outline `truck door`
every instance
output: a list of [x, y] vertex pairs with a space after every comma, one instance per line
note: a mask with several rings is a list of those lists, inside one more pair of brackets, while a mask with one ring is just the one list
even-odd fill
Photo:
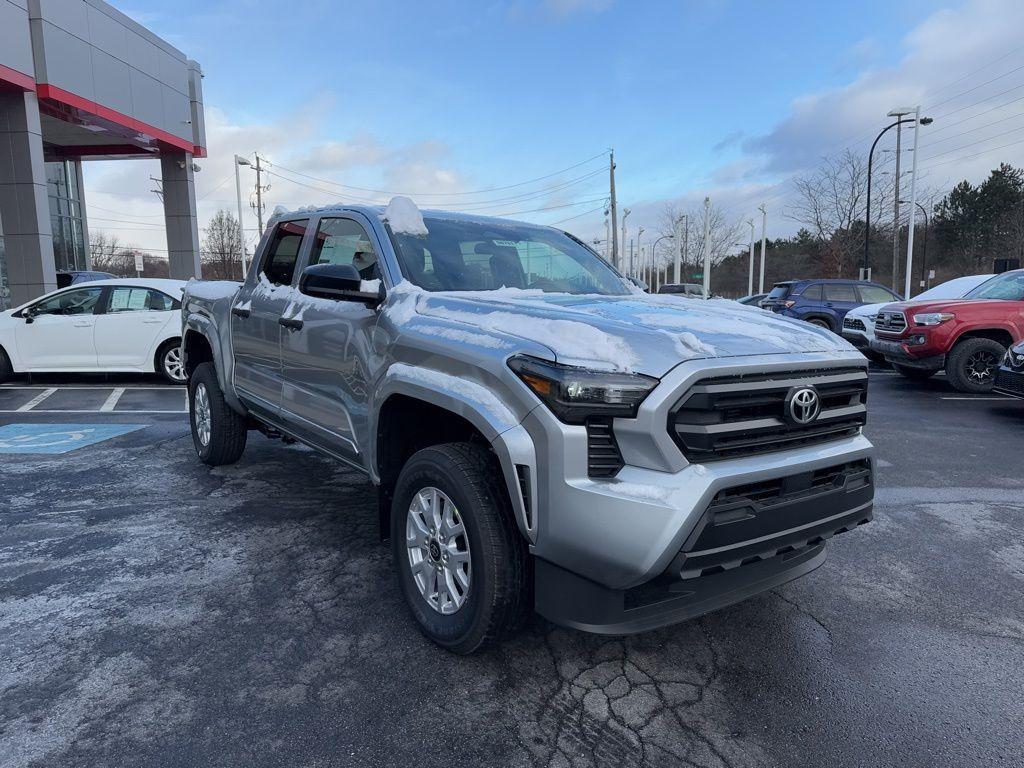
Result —
[[234, 386], [240, 397], [254, 410], [276, 417], [280, 407], [282, 382], [281, 375], [280, 340], [283, 327], [280, 323], [293, 299], [293, 285], [300, 251], [309, 223], [309, 219], [280, 222], [268, 242], [256, 273], [250, 276], [237, 295], [231, 310], [231, 329], [234, 358]]
[[[376, 311], [359, 302], [330, 300], [296, 295], [295, 300], [286, 310], [285, 317], [292, 321], [291, 326], [283, 329], [281, 347], [283, 380], [281, 414], [284, 421], [304, 438], [341, 456], [356, 459], [366, 449], [362, 442], [368, 431], [369, 381], [375, 358], [371, 335], [379, 317]], [[373, 235], [356, 219], [344, 215], [321, 218], [309, 250], [308, 264], [352, 264], [359, 270], [364, 281], [380, 279], [379, 248]]]

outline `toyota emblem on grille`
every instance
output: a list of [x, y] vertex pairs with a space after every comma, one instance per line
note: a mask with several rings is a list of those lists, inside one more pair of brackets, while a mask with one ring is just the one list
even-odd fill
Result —
[[812, 387], [793, 388], [787, 400], [787, 415], [794, 424], [805, 425], [812, 423], [819, 415], [821, 410], [820, 398], [817, 391]]

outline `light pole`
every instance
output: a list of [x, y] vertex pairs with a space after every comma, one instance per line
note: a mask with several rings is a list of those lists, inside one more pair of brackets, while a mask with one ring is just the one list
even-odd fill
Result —
[[[631, 211], [627, 208], [623, 208], [622, 215], [622, 221], [621, 225], [622, 235], [621, 240], [623, 253], [620, 258], [622, 262], [627, 262], [625, 251], [627, 241], [626, 237], [627, 231], [626, 221]], [[628, 260], [628, 275], [636, 277], [635, 266], [631, 249]], [[615, 250], [613, 246], [613, 260], [615, 255]]]
[[916, 183], [918, 172], [918, 152], [919, 130], [922, 123], [920, 116], [920, 104], [914, 107], [914, 142], [910, 199], [911, 217], [911, 223], [908, 233], [908, 246], [904, 297], [909, 300], [911, 293], [911, 280], [913, 261], [913, 252], [915, 229], [913, 225], [914, 214], [913, 209], [916, 204]]
[[[901, 118], [886, 126], [875, 138], [869, 151], [867, 174], [867, 181], [865, 227], [862, 273], [861, 279], [867, 279], [870, 267], [869, 258], [870, 226], [871, 218], [871, 192], [873, 152], [882, 136], [891, 129], [903, 123], [913, 122], [914, 119], [905, 119]], [[927, 125], [934, 121], [929, 117], [919, 118], [920, 124]], [[895, 109], [888, 114], [892, 115]], [[760, 289], [763, 291], [763, 284]]]
[[684, 214], [676, 218], [674, 232], [675, 245], [674, 252], [674, 283], [680, 284], [681, 260], [681, 255], [683, 244], [681, 235], [682, 223], [688, 216]]
[[[654, 242], [652, 249], [652, 262], [656, 257], [657, 247], [660, 242], [665, 239], [676, 239], [675, 233], [670, 235], [662, 235], [657, 238]], [[678, 269], [678, 258], [677, 260], [677, 271]], [[676, 281], [678, 283], [678, 275]], [[678, 221], [677, 224], [678, 227]]]
[[753, 295], [754, 264], [754, 232], [755, 232], [753, 219], [749, 219], [748, 222], [750, 229], [749, 260], [748, 281], [748, 295]]
[[643, 272], [646, 268], [646, 260], [643, 258], [641, 248], [641, 238], [644, 231], [645, 231], [643, 227], [639, 227], [636, 238], [636, 253], [639, 261], [641, 272]]
[[[922, 252], [922, 260], [920, 284], [922, 288], [927, 288], [927, 242], [929, 227], [929, 217], [926, 208], [918, 202], [914, 200], [914, 204], [919, 209], [924, 216], [925, 221], [924, 238]], [[906, 297], [907, 299], [911, 298], [908, 291]], [[908, 261], [908, 274], [910, 274], [910, 267]], [[910, 258], [910, 254], [908, 250], [908, 259]], [[913, 229], [913, 222], [910, 227]]]
[[704, 202], [703, 259], [704, 266], [703, 271], [703, 283], [704, 299], [710, 298], [710, 282], [711, 260], [711, 252], [709, 240], [710, 234], [710, 197], [705, 197]]
[[760, 261], [759, 284], [758, 293], [764, 293], [765, 279], [766, 239], [766, 224], [767, 214], [765, 204], [762, 204], [758, 209], [762, 214], [762, 223], [760, 257]]
[[240, 241], [242, 276], [244, 282], [247, 270], [246, 265], [246, 253], [244, 229], [242, 223], [242, 212], [241, 193], [239, 169], [240, 166], [251, 166], [249, 160], [234, 154], [234, 168], [235, 174], [238, 222]]

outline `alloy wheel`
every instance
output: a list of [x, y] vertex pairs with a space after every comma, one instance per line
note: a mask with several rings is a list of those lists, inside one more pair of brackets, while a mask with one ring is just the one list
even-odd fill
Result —
[[465, 604], [471, 585], [471, 557], [466, 529], [456, 506], [444, 492], [434, 487], [426, 487], [414, 495], [407, 512], [406, 529], [406, 547], [413, 579], [420, 594], [432, 609], [444, 615], [454, 614]]
[[181, 349], [179, 345], [171, 348], [164, 354], [163, 363], [164, 369], [169, 378], [179, 383], [184, 382], [186, 378], [182, 358]]
[[987, 350], [982, 350], [972, 354], [965, 363], [965, 368], [968, 378], [972, 381], [980, 383], [986, 383], [994, 376], [994, 372], [998, 364], [998, 360], [996, 356]]
[[205, 383], [199, 383], [195, 389], [193, 399], [193, 415], [197, 437], [203, 446], [209, 445], [212, 431], [211, 412], [209, 397]]

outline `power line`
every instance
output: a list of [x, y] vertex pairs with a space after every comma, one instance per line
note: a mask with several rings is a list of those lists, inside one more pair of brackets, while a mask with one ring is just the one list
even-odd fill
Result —
[[566, 222], [580, 218], [589, 214], [604, 210], [606, 206], [602, 205], [595, 208], [551, 223], [551, 227]]
[[930, 92], [926, 92], [925, 96], [935, 96], [951, 87], [960, 83], [968, 79], [974, 75], [1008, 58], [1014, 54], [1024, 49], [1024, 45], [1014, 48], [999, 57], [976, 69], [970, 72], [958, 79]]
[[977, 85], [963, 91], [940, 102], [929, 105], [928, 109], [933, 110], [938, 107], [948, 103], [962, 96], [977, 90], [987, 85], [997, 81], [1024, 68], [1023, 64], [1009, 71], [997, 76]]
[[1024, 139], [1023, 139], [996, 147], [990, 148], [969, 156], [956, 157], [933, 164], [919, 170], [926, 170], [953, 162], [975, 159], [984, 155], [1024, 143]]
[[976, 133], [976, 132], [1001, 123], [1024, 116], [1024, 113], [1016, 113], [997, 120], [991, 121], [985, 124], [953, 135], [929, 142], [921, 147], [922, 150], [947, 141], [963, 136]]
[[947, 117], [962, 111], [985, 103], [1008, 93], [1018, 90], [1024, 86], [1024, 83], [1021, 83], [972, 103], [955, 109], [943, 114], [934, 116], [934, 119], [941, 120]]
[[277, 163], [266, 162], [266, 164], [309, 179], [339, 187], [388, 196], [403, 195], [413, 197], [441, 197], [468, 196], [506, 190], [528, 185], [554, 177], [606, 156], [605, 151], [599, 154], [557, 171], [542, 176], [508, 185], [491, 187], [477, 190], [458, 192], [407, 192], [377, 189], [343, 184], [285, 167]]
[[[1024, 97], [1016, 97], [1010, 101], [995, 106], [973, 115], [961, 119], [952, 123], [947, 123], [936, 129], [929, 129], [929, 136], [933, 136], [944, 131], [961, 124], [972, 120], [999, 109], [1004, 108], [1024, 99]], [[978, 106], [976, 104], [971, 106]]]
[[936, 154], [930, 156], [924, 159], [927, 161], [953, 153], [994, 139], [1024, 130], [1024, 126], [1020, 126], [1015, 128], [969, 143], [959, 147]]

